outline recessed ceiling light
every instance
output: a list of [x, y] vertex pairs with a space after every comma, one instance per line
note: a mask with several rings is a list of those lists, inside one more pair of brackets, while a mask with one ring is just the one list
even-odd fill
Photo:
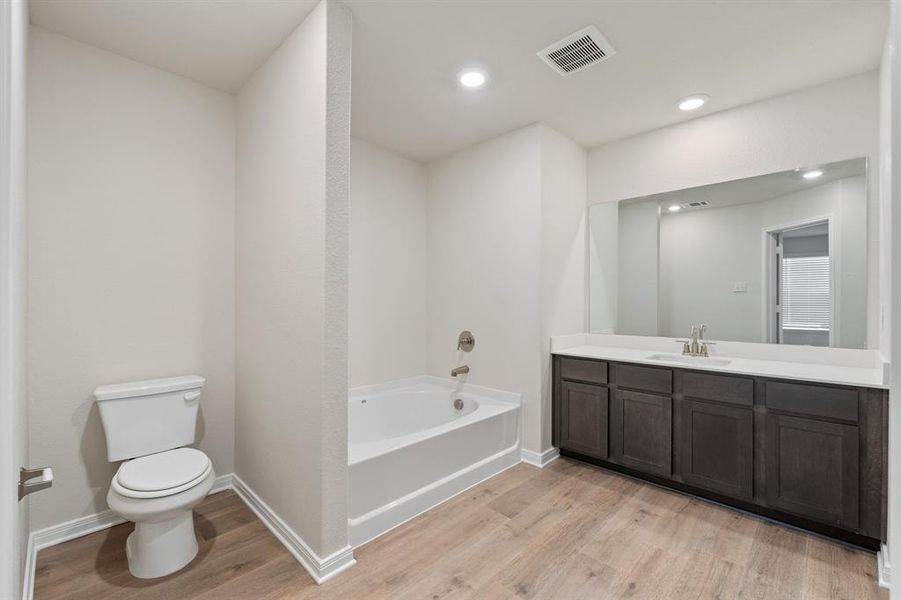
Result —
[[668, 207], [668, 211], [671, 212], [677, 212], [682, 209], [680, 205], [672, 205]]
[[484, 85], [487, 79], [485, 73], [481, 71], [473, 69], [468, 69], [461, 72], [459, 76], [459, 81], [461, 85], [467, 88], [478, 88]]
[[806, 179], [814, 179], [819, 177], [823, 175], [823, 171], [819, 169], [814, 169], [816, 170], [811, 170], [803, 173], [802, 177]]
[[692, 111], [701, 107], [709, 100], [709, 96], [705, 94], [696, 94], [682, 99], [679, 103], [679, 109], [683, 111]]

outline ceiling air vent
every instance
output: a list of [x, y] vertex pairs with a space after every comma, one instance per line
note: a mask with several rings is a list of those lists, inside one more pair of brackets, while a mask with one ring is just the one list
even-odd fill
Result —
[[615, 50], [609, 42], [604, 38], [596, 27], [589, 26], [568, 36], [537, 53], [547, 64], [559, 74], [565, 76], [584, 69], [615, 54]]
[[707, 201], [693, 201], [691, 202], [685, 203], [681, 205], [684, 208], [689, 209], [693, 209], [707, 207], [711, 204]]

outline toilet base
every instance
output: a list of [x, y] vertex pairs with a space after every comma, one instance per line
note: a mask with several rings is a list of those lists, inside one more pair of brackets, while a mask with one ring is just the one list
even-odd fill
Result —
[[127, 537], [126, 548], [129, 570], [134, 577], [145, 579], [157, 578], [176, 572], [190, 563], [198, 553], [198, 546], [193, 524], [193, 511], [188, 509], [180, 511], [170, 519], [154, 522], [136, 522], [134, 531]]

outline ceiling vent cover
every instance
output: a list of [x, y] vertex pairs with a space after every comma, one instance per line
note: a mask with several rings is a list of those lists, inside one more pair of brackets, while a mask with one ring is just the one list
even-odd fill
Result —
[[705, 200], [700, 201], [694, 201], [681, 204], [682, 208], [690, 209], [695, 208], [702, 208], [710, 206], [709, 202]]
[[589, 26], [572, 34], [537, 53], [547, 64], [559, 74], [565, 76], [582, 70], [615, 54], [615, 50], [595, 26]]

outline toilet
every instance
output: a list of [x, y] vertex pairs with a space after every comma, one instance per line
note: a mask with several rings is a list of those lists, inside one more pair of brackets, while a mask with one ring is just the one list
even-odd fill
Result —
[[136, 524], [125, 543], [130, 573], [136, 577], [146, 579], [160, 577], [176, 572], [191, 562], [199, 550], [193, 523], [193, 508], [205, 498], [213, 486], [215, 475], [210, 459], [201, 451], [187, 446], [195, 441], [195, 431], [201, 391], [206, 379], [198, 376], [177, 377], [100, 386], [94, 392], [105, 434], [109, 462], [122, 462], [111, 482], [107, 502], [112, 512]]

